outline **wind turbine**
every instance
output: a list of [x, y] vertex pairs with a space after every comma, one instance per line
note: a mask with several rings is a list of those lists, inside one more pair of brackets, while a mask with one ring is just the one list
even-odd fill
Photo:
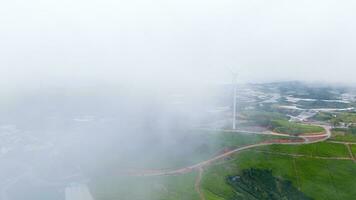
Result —
[[236, 112], [237, 106], [237, 80], [238, 74], [235, 72], [230, 68], [230, 71], [233, 77], [232, 83], [233, 87], [233, 112], [232, 123], [233, 121], [232, 125], [232, 129], [235, 130], [236, 128], [236, 118], [237, 110]]

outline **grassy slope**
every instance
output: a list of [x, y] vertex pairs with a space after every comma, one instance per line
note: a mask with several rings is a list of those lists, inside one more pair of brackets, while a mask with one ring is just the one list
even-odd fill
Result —
[[[120, 175], [114, 176], [120, 170], [114, 166], [105, 170], [105, 174], [96, 175], [92, 175], [92, 183], [90, 187], [94, 194], [96, 200], [107, 200], [111, 199], [130, 200], [139, 200], [143, 199], [148, 200], [178, 200], [183, 199], [185, 200], [196, 199], [196, 192], [193, 192], [194, 188], [195, 174], [169, 177], [138, 177], [134, 178], [119, 176]], [[274, 136], [248, 134], [228, 133], [222, 133], [208, 132], [202, 138], [203, 142], [198, 144], [203, 144], [202, 147], [198, 146], [197, 150], [186, 152], [184, 147], [180, 149], [185, 153], [178, 157], [173, 156], [169, 157], [163, 157], [162, 159], [152, 158], [158, 161], [150, 165], [159, 169], [167, 167], [173, 168], [177, 168], [194, 164], [212, 157], [220, 152], [225, 148], [234, 148], [245, 145], [257, 143], [266, 139], [277, 138]], [[149, 198], [144, 199], [145, 196]]]
[[232, 160], [220, 165], [216, 165], [212, 166], [206, 171], [205, 175], [202, 180], [202, 185], [205, 190], [209, 191], [217, 196], [223, 197], [224, 199], [228, 199], [232, 197], [233, 191], [231, 187], [227, 185], [225, 180], [226, 176], [236, 174], [240, 172], [240, 170], [245, 169], [252, 167], [261, 168], [270, 168], [271, 165], [268, 163], [278, 163], [284, 167], [274, 169], [273, 172], [276, 172], [280, 174], [292, 174], [288, 177], [293, 178], [292, 172], [294, 172], [291, 164], [291, 160], [284, 158], [286, 157], [265, 155], [264, 154], [251, 151], [246, 151], [235, 157], [236, 159]]
[[356, 145], [351, 145], [351, 149], [354, 156], [356, 159]]
[[[226, 132], [220, 133], [213, 132], [209, 134], [205, 133], [205, 139], [204, 145], [193, 151], [188, 154], [184, 154], [180, 157], [171, 157], [171, 156], [167, 159], [160, 162], [161, 168], [164, 166], [168, 166], [174, 168], [182, 167], [194, 164], [210, 158], [217, 154], [226, 148], [235, 148], [246, 145], [250, 144], [254, 144], [268, 139], [279, 138], [275, 136], [261, 135], [250, 134], [242, 133], [244, 134]], [[157, 167], [160, 168], [160, 166]]]
[[352, 123], [356, 123], [356, 113], [342, 112], [343, 113], [338, 113], [336, 114], [336, 118], [332, 118], [331, 121], [332, 122], [337, 122]]
[[284, 114], [276, 112], [260, 111], [251, 111], [247, 112], [241, 113], [243, 119], [247, 120], [248, 122], [247, 124], [251, 126], [268, 126], [270, 125], [272, 120], [286, 120], [289, 118], [284, 115]]
[[291, 122], [290, 122], [286, 120], [273, 120], [271, 126], [272, 124], [272, 130], [279, 133], [284, 133], [292, 135], [304, 134], [309, 133], [319, 133], [324, 131], [324, 129], [318, 126], [308, 125]]
[[194, 188], [195, 180], [197, 172], [191, 173], [179, 176], [171, 176], [149, 177], [107, 177], [104, 179], [96, 179], [91, 181], [90, 188], [96, 200], [110, 200], [114, 199], [127, 200], [175, 200], [180, 199], [193, 200], [197, 200], [199, 197]]
[[[338, 162], [341, 162], [340, 166], [349, 170], [353, 170], [354, 175], [356, 171], [347, 161], [326, 161], [318, 159], [304, 158], [298, 158], [294, 159], [288, 156], [266, 154], [252, 151], [242, 152], [240, 156], [236, 156], [235, 160], [227, 161], [227, 164], [213, 166], [204, 172], [202, 183], [203, 189], [207, 200], [220, 200], [227, 199], [232, 196], [233, 191], [225, 182], [225, 176], [238, 173], [240, 169], [245, 169], [251, 167], [255, 167], [272, 169], [275, 176], [283, 177], [292, 181], [296, 186], [300, 185], [303, 191], [317, 199], [321, 199], [328, 196], [334, 183], [330, 181], [330, 174], [327, 179], [325, 170], [320, 168], [328, 164], [335, 174], [340, 173], [336, 167]], [[97, 200], [122, 199], [139, 200], [143, 199], [148, 200], [162, 200], [199, 199], [194, 189], [194, 185], [196, 173], [192, 173], [187, 175], [168, 177], [141, 177], [135, 178], [108, 176], [100, 176], [94, 179], [90, 186], [93, 193]], [[278, 152], [295, 153], [307, 155], [328, 156], [334, 157], [335, 156], [348, 157], [347, 149], [341, 144], [322, 143], [318, 144], [289, 146], [285, 145], [273, 145], [263, 150]], [[209, 147], [213, 150], [218, 150], [225, 147], [235, 147], [258, 142], [265, 139], [268, 136], [261, 136], [231, 133], [227, 133], [219, 134], [213, 133], [208, 135]], [[353, 174], [346, 175], [341, 174], [341, 178], [337, 177], [334, 179], [338, 180], [346, 176], [346, 183], [348, 183]], [[304, 172], [296, 176], [296, 171], [293, 164], [296, 163], [297, 171], [303, 170]], [[308, 174], [308, 170], [317, 171], [317, 174], [312, 175]], [[198, 150], [195, 160], [202, 159]], [[318, 192], [310, 191], [310, 187], [316, 187]], [[342, 192], [351, 186], [345, 188], [337, 189]], [[315, 176], [319, 174], [325, 177]], [[116, 174], [109, 172], [107, 174]], [[319, 184], [317, 187], [314, 184]]]
[[356, 184], [354, 180], [356, 172], [356, 168], [355, 164], [351, 161], [333, 160], [318, 160], [307, 158], [299, 158], [295, 160], [298, 169], [301, 188], [305, 193], [316, 199], [328, 199], [332, 200], [337, 199], [352, 199], [356, 195], [356, 191], [354, 191]]
[[[228, 175], [238, 174], [240, 170], [250, 168], [252, 167], [264, 169], [272, 169], [275, 176], [282, 177], [286, 179], [291, 180], [294, 185], [301, 188], [301, 190], [309, 196], [316, 199], [352, 199], [356, 194], [355, 187], [356, 189], [356, 182], [354, 181], [356, 177], [356, 166], [352, 161], [346, 160], [326, 160], [302, 157], [294, 158], [289, 156], [275, 155], [252, 151], [241, 152], [240, 155], [235, 156], [233, 160], [226, 161], [224, 164], [211, 166], [206, 172], [206, 174], [203, 178], [203, 186], [205, 190], [224, 198], [227, 199], [231, 196], [233, 191], [225, 182], [225, 177]], [[342, 154], [339, 150], [333, 151], [321, 154], [330, 156], [339, 155], [344, 155], [344, 149]], [[322, 146], [321, 149], [328, 148], [329, 144], [326, 146]], [[219, 200], [216, 198], [209, 198], [212, 200]], [[308, 152], [308, 150], [304, 150], [301, 152]], [[334, 149], [339, 149], [339, 147], [335, 147]], [[306, 149], [314, 149], [308, 147]]]
[[334, 118], [332, 113], [323, 112], [319, 112], [311, 118], [314, 120], [321, 121], [328, 121], [332, 119], [333, 118]]
[[[222, 132], [206, 131], [189, 135], [182, 140], [171, 145], [167, 145], [162, 148], [157, 145], [151, 148], [147, 148], [143, 154], [132, 159], [125, 160], [125, 163], [129, 163], [128, 168], [131, 166], [133, 167], [147, 169], [155, 169], [170, 168], [172, 169], [187, 166], [209, 159], [226, 148], [234, 148], [248, 144], [254, 144], [269, 138], [276, 138], [275, 136], [271, 136], [250, 134], [243, 134], [227, 132]], [[115, 163], [109, 165], [116, 168]]]
[[345, 132], [347, 131], [337, 130], [333, 130], [332, 133], [332, 137], [330, 139], [334, 141], [352, 142], [356, 142], [356, 134], [352, 134]]
[[356, 113], [354, 112], [342, 112], [334, 113], [320, 112], [314, 116], [313, 119], [319, 121], [325, 121], [335, 125], [340, 125], [338, 124], [342, 122], [345, 123], [356, 123]]
[[348, 152], [346, 148], [343, 144], [339, 144], [323, 142], [318, 143], [305, 145], [274, 145], [256, 148], [259, 150], [275, 152], [282, 153], [294, 154], [298, 154], [310, 156], [332, 157], [348, 157]]

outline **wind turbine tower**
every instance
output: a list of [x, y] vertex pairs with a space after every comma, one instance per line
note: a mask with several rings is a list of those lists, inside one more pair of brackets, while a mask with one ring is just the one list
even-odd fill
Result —
[[236, 122], [237, 106], [237, 73], [232, 72], [233, 78], [233, 83], [232, 81], [233, 89], [233, 109], [232, 128], [234, 131], [236, 128]]

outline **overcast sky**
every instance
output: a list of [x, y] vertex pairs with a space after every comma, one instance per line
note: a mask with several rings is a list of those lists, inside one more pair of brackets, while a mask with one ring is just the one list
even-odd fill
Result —
[[147, 83], [171, 81], [180, 83], [201, 82], [221, 82], [230, 79], [228, 69], [232, 68], [240, 73], [241, 81], [255, 82], [279, 80], [299, 80], [356, 83], [356, 33], [356, 1], [350, 0], [288, 0], [179, 0], [173, 1], [159, 0], [22, 0], [0, 1], [0, 82], [3, 87], [18, 85], [80, 84], [101, 82], [118, 83]]

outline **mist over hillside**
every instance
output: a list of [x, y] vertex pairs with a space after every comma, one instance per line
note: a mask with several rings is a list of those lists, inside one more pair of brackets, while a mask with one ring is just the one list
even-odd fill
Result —
[[356, 124], [356, 81], [355, 77], [356, 25], [356, 2], [349, 0], [282, 1], [190, 0], [169, 1], [121, 0], [17, 0], [0, 2], [0, 200], [225, 200], [248, 199], [351, 199], [355, 196]]

